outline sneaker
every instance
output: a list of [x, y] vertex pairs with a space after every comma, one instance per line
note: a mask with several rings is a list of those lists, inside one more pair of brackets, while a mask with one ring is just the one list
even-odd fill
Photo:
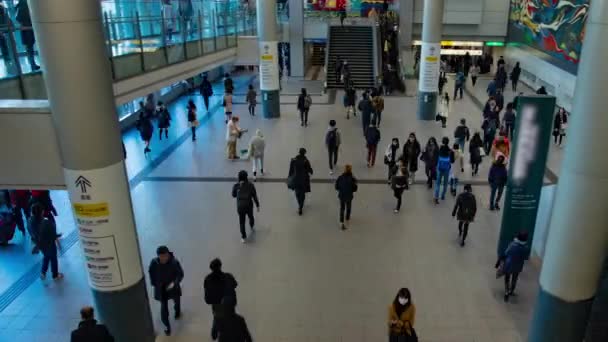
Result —
[[164, 331], [165, 335], [167, 336], [171, 336], [171, 330], [170, 328], [166, 328]]
[[40, 279], [43, 280], [47, 279], [46, 278], [46, 274], [42, 273], [40, 275]]
[[175, 320], [179, 320], [181, 317], [181, 312], [176, 312], [174, 316]]
[[246, 242], [246, 240], [242, 238], [241, 241], [241, 243], [245, 244]]
[[347, 228], [342, 222], [341, 225], [341, 230], [343, 230], [343, 231], [347, 229]]
[[298, 211], [298, 215], [301, 216], [302, 216], [303, 212], [302, 208], [299, 208]]
[[334, 171], [332, 170], [330, 170], [330, 175], [333, 175], [334, 173]]
[[398, 209], [394, 209], [394, 213], [396, 214], [400, 212], [399, 211]]
[[462, 247], [466, 246], [465, 245], [465, 241], [463, 240], [461, 240], [460, 245]]
[[60, 280], [64, 278], [64, 275], [62, 273], [58, 273], [57, 276], [53, 277], [53, 280]]
[[491, 205], [489, 208], [490, 211], [494, 211], [495, 208], [493, 208], [495, 207]]
[[500, 210], [501, 209], [498, 203], [497, 202], [494, 206], [496, 210]]
[[434, 204], [439, 204], [439, 201], [436, 197], [434, 200]]

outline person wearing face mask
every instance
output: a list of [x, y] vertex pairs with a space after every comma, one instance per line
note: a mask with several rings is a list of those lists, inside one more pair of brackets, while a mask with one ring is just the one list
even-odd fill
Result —
[[408, 173], [407, 162], [403, 159], [399, 159], [398, 163], [393, 174], [392, 181], [393, 196], [397, 199], [397, 203], [393, 213], [398, 213], [400, 210], [402, 202], [402, 197], [404, 190], [409, 189], [408, 181], [409, 177]]
[[407, 141], [404, 145], [402, 159], [403, 157], [408, 167], [408, 173], [409, 175], [408, 184], [412, 185], [415, 180], [415, 174], [418, 169], [418, 159], [421, 153], [421, 147], [418, 141], [414, 132], [411, 132], [409, 136]]
[[433, 185], [433, 180], [436, 179], [436, 168], [438, 160], [439, 154], [439, 147], [435, 138], [431, 137], [428, 141], [426, 145], [425, 150], [422, 152], [421, 159], [425, 164], [425, 173], [427, 177], [427, 185], [430, 190]]
[[149, 266], [149, 271], [150, 282], [154, 289], [154, 298], [161, 303], [161, 320], [165, 327], [165, 334], [170, 337], [171, 331], [171, 327], [169, 317], [168, 300], [174, 300], [175, 320], [181, 318], [181, 307], [180, 298], [182, 294], [180, 284], [184, 277], [184, 272], [179, 262], [169, 250], [167, 246], [159, 246], [157, 249], [157, 257], [152, 260]]
[[395, 137], [387, 147], [384, 157], [384, 163], [388, 168], [388, 184], [391, 185], [391, 179], [393, 175], [397, 161], [398, 157], [398, 153], [400, 145], [399, 143], [399, 139]]
[[417, 336], [414, 327], [416, 312], [415, 306], [412, 302], [410, 290], [406, 288], [401, 288], [398, 292], [393, 302], [389, 307], [388, 314], [389, 342], [395, 342], [408, 341], [412, 340], [417, 341]]

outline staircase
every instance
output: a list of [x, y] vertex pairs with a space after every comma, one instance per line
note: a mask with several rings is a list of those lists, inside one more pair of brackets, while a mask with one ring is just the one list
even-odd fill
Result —
[[313, 50], [312, 54], [311, 63], [314, 66], [324, 66], [325, 64], [325, 52], [326, 44], [324, 43], [313, 43], [313, 47], [312, 45]]
[[342, 88], [343, 85], [341, 81], [336, 82], [336, 59], [338, 56], [343, 60], [347, 59], [352, 79], [356, 88], [363, 88], [367, 89], [375, 86], [374, 63], [374, 49], [373, 28], [366, 26], [346, 26], [343, 28], [339, 26], [331, 26], [329, 36], [329, 51], [327, 69], [327, 88]]

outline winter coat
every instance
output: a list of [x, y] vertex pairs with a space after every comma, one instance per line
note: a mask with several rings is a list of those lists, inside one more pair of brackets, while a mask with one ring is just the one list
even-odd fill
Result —
[[480, 148], [484, 147], [483, 146], [483, 142], [479, 136], [475, 135], [471, 140], [469, 144], [470, 162], [472, 164], [477, 164], [481, 163], [482, 159]]
[[262, 158], [264, 155], [265, 145], [265, 141], [262, 135], [260, 134], [255, 134], [251, 139], [249, 143], [249, 156], [251, 157], [258, 158]]
[[455, 205], [453, 209], [452, 216], [456, 216], [459, 221], [463, 221], [470, 222], [474, 220], [476, 214], [477, 208], [477, 204], [475, 196], [470, 192], [464, 192], [458, 195]]
[[54, 252], [56, 249], [56, 241], [58, 237], [56, 229], [56, 225], [54, 221], [46, 218], [43, 218], [38, 224], [38, 238], [36, 242], [37, 247], [45, 254]]
[[236, 289], [238, 284], [233, 275], [229, 273], [221, 272], [213, 272], [206, 276], [204, 280], [204, 299], [207, 304], [212, 305], [221, 304], [222, 300], [227, 297], [230, 297], [234, 299], [234, 304], [237, 303]]
[[431, 147], [427, 146], [423, 153], [422, 152], [421, 160], [423, 160], [427, 168], [433, 168], [437, 165], [439, 156], [439, 149], [436, 147]]
[[347, 90], [344, 98], [344, 106], [347, 107], [351, 106], [355, 106], [356, 100], [356, 90], [353, 88], [351, 88]]
[[70, 342], [115, 342], [114, 337], [110, 333], [105, 325], [101, 324], [98, 324], [96, 320], [93, 319], [89, 320], [84, 320], [80, 322], [77, 329], [71, 332], [71, 337]]
[[[174, 256], [172, 252], [166, 264], [161, 264], [159, 258], [154, 258], [150, 263], [148, 271], [151, 285], [154, 287], [154, 298], [159, 301], [181, 297], [182, 293], [180, 284], [184, 277], [184, 273], [180, 263]], [[167, 290], [167, 286], [172, 283], [174, 284], [173, 288]]]
[[499, 165], [497, 163], [493, 163], [493, 164], [490, 169], [488, 178], [488, 182], [492, 185], [499, 186], [497, 187], [505, 186], [507, 182], [507, 170], [505, 164]]
[[370, 100], [368, 99], [364, 99], [359, 102], [358, 107], [358, 108], [361, 113], [362, 121], [365, 127], [369, 126], [373, 109], [373, 107]]
[[229, 77], [224, 80], [224, 88], [225, 92], [232, 92], [234, 89], [233, 80]]
[[452, 176], [453, 178], [462, 179], [463, 175], [464, 163], [464, 153], [459, 150], [455, 150], [457, 151], [453, 151], [454, 160], [454, 164], [452, 168], [451, 167]]
[[358, 186], [356, 178], [350, 173], [344, 173], [338, 177], [335, 183], [335, 188], [338, 192], [338, 196], [340, 200], [347, 201], [352, 200], [354, 196], [354, 193], [358, 190]]
[[246, 96], [246, 100], [249, 105], [256, 105], [257, 101], [257, 95], [255, 91], [256, 90], [250, 89], [252, 90], [249, 90]]
[[24, 28], [21, 32], [21, 38], [23, 45], [28, 46], [33, 46], [36, 40], [33, 29], [32, 24], [29, 7], [26, 0], [21, 0], [16, 7], [17, 11], [16, 17], [16, 21]]
[[380, 112], [380, 113], [384, 111], [384, 99], [380, 96], [375, 96], [372, 100], [372, 105], [375, 112]]
[[402, 191], [409, 188], [408, 180], [409, 176], [407, 169], [406, 169], [404, 173], [400, 172], [399, 167], [398, 165], [395, 165], [393, 169], [394, 169], [392, 173], [393, 175], [391, 178], [391, 188], [395, 191]]
[[160, 115], [158, 121], [158, 128], [161, 129], [165, 129], [169, 127], [170, 125], [171, 117], [169, 111], [165, 108], [163, 107], [160, 111]]
[[567, 124], [568, 120], [568, 115], [566, 114], [558, 114], [554, 117], [553, 130], [553, 135], [556, 136], [560, 135], [565, 133], [565, 128]]
[[496, 80], [492, 80], [488, 85], [486, 90], [489, 97], [490, 96], [495, 96], [497, 91], [498, 85]]
[[145, 141], [149, 141], [151, 139], [153, 132], [153, 126], [149, 118], [145, 117], [145, 115], [138, 119], [136, 126], [140, 133], [141, 138]]
[[19, 208], [29, 208], [29, 204], [31, 196], [31, 194], [29, 190], [11, 190], [10, 193], [11, 202], [14, 207]]
[[[312, 102], [309, 95], [300, 94], [298, 98], [297, 105], [297, 109], [302, 112], [310, 109], [310, 105]], [[309, 106], [307, 108], [306, 105], [306, 99], [309, 98], [310, 102]]]
[[408, 141], [404, 144], [403, 151], [403, 158], [407, 161], [409, 172], [416, 172], [418, 169], [418, 159], [421, 152], [421, 147], [418, 141], [410, 142], [408, 138]]
[[259, 209], [259, 201], [257, 196], [257, 192], [255, 187], [252, 183], [248, 181], [235, 183], [232, 190], [232, 197], [237, 199], [237, 210], [239, 211], [248, 209], [252, 207], [254, 203]]
[[244, 318], [234, 312], [234, 309], [227, 309], [228, 312], [222, 313], [216, 316], [213, 322], [211, 335], [213, 340], [217, 340], [220, 342], [251, 342], [253, 341]]
[[373, 126], [370, 126], [366, 131], [365, 136], [366, 134], [366, 142], [368, 147], [371, 146], [377, 146], [379, 142], [381, 139], [381, 134], [377, 127]]
[[209, 97], [213, 95], [213, 89], [211, 83], [207, 80], [203, 80], [203, 81], [200, 86], [200, 94], [205, 97]]
[[526, 242], [519, 241], [518, 239], [514, 239], [509, 245], [506, 250], [503, 256], [504, 260], [504, 267], [503, 269], [506, 274], [520, 273], [523, 269], [524, 263], [526, 258], [528, 254], [528, 247], [526, 246]]
[[503, 117], [503, 123], [505, 126], [508, 125], [513, 125], [515, 124], [516, 116], [515, 112], [507, 110], [507, 111], [504, 112]]
[[[402, 315], [397, 315], [395, 304], [391, 304], [388, 310], [388, 322], [389, 334], [400, 336], [406, 334], [411, 334], [411, 329], [415, 323], [416, 309], [414, 304], [410, 304], [401, 314]], [[392, 323], [393, 321], [397, 321], [396, 325]]]
[[465, 125], [459, 125], [456, 129], [454, 133], [454, 137], [458, 139], [463, 139], [461, 140], [468, 141], [470, 138], [470, 133], [468, 127]]
[[293, 190], [297, 192], [303, 192], [307, 193], [311, 191], [310, 176], [314, 173], [309, 160], [304, 156], [299, 155], [291, 160], [290, 164], [288, 177], [293, 177]]
[[515, 82], [519, 80], [520, 75], [521, 71], [521, 69], [520, 67], [516, 67], [512, 70], [511, 74], [510, 79]]
[[393, 146], [392, 143], [387, 146], [386, 152], [385, 150], [385, 163], [391, 167], [395, 165], [397, 161], [399, 156], [398, 157], [399, 146]]

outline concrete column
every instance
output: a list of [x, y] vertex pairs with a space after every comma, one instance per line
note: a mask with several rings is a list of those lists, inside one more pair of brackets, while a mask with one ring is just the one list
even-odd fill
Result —
[[304, 77], [306, 71], [305, 67], [304, 38], [304, 8], [302, 0], [289, 1], [289, 32], [290, 54], [290, 63], [291, 77]]
[[257, 0], [256, 6], [257, 12], [257, 24], [259, 44], [260, 62], [259, 72], [260, 86], [262, 101], [262, 110], [264, 118], [276, 118], [280, 117], [280, 90], [279, 79], [278, 56], [277, 22], [276, 5], [276, 0]]
[[399, 45], [401, 49], [411, 50], [412, 41], [413, 27], [414, 0], [399, 0], [398, 7], [399, 5]]
[[423, 23], [422, 41], [420, 65], [420, 70], [418, 86], [418, 108], [417, 115], [420, 120], [434, 120], [436, 113], [438, 89], [438, 84], [440, 68], [440, 44], [442, 35], [444, 0], [424, 0]]
[[569, 119], [568, 136], [556, 196], [540, 279], [540, 288], [528, 342], [578, 342], [583, 341], [593, 301], [597, 291], [602, 269], [602, 265], [608, 254], [608, 211], [605, 206], [608, 201], [608, 179], [604, 171], [608, 168], [608, 156], [603, 149], [608, 123], [605, 116], [604, 103], [604, 85], [608, 75], [608, 70], [603, 66], [608, 58], [608, 47], [605, 43], [605, 38], [608, 34], [608, 1], [591, 1], [580, 65], [578, 71], [572, 114]]
[[88, 276], [99, 318], [107, 325], [117, 341], [133, 341], [152, 342], [155, 338], [131, 203], [127, 177], [124, 164], [121, 136], [114, 99], [111, 74], [105, 41], [100, 5], [98, 1], [68, 0], [29, 0], [35, 33], [42, 63], [42, 67], [63, 163], [65, 178], [79, 233]]

